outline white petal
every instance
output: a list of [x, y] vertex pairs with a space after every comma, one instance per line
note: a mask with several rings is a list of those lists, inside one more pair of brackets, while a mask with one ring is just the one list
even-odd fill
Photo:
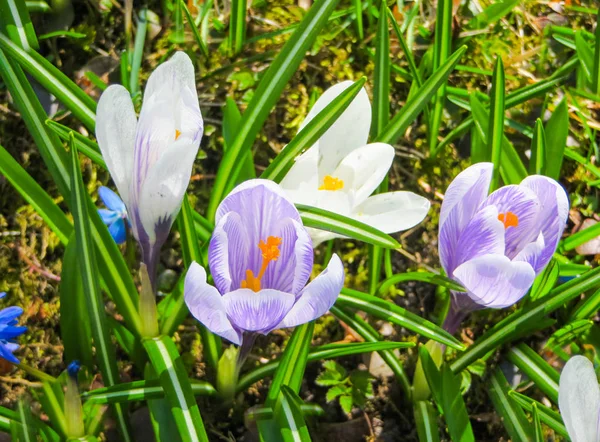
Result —
[[334, 172], [333, 176], [344, 181], [344, 191], [348, 192], [351, 190], [354, 194], [354, 204], [360, 204], [368, 198], [381, 183], [387, 174], [393, 162], [395, 154], [394, 148], [388, 144], [380, 143], [373, 143], [359, 148], [353, 151], [346, 156]]
[[[371, 122], [371, 107], [367, 93], [363, 88], [344, 112], [319, 140], [316, 144], [319, 148], [319, 178], [320, 182], [325, 175], [331, 175], [341, 160], [349, 153], [367, 143]], [[350, 80], [335, 85], [324, 92], [311, 109], [301, 127], [303, 127], [341, 93], [353, 84]]]
[[360, 205], [354, 209], [353, 217], [358, 220], [375, 228], [385, 233], [393, 233], [409, 229], [420, 223], [426, 216], [430, 208], [430, 204], [429, 200], [414, 193], [406, 191], [398, 191], [380, 194], [369, 197]]
[[196, 90], [194, 67], [192, 62], [185, 52], [177, 51], [170, 59], [157, 67], [150, 76], [144, 91], [144, 98], [152, 96], [162, 89], [166, 84], [177, 88], [186, 87], [193, 90]]
[[182, 204], [182, 200], [189, 183], [193, 165], [199, 146], [189, 144], [184, 140], [174, 142], [170, 147], [149, 171], [142, 188], [139, 200], [139, 216], [144, 229], [148, 235], [150, 243], [154, 243], [158, 228], [169, 229]]
[[134, 157], [134, 144], [137, 121], [132, 101], [129, 92], [123, 87], [119, 85], [112, 85], [107, 88], [100, 98], [97, 109], [96, 126], [96, 135], [101, 152], [121, 197], [125, 204], [129, 206], [129, 188], [131, 180]]
[[600, 391], [593, 365], [587, 358], [577, 355], [569, 360], [561, 373], [559, 385], [559, 407], [566, 427], [572, 442], [598, 442], [598, 426], [600, 407]]
[[280, 183], [281, 188], [283, 188], [295, 204], [316, 205], [318, 186], [318, 169], [317, 165], [318, 157], [318, 148], [311, 148], [303, 154], [296, 158], [295, 162]]

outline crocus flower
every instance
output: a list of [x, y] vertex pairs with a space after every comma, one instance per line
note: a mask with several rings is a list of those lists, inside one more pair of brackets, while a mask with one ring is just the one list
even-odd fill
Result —
[[141, 110], [138, 121], [128, 90], [119, 85], [111, 85], [102, 95], [98, 105], [96, 124], [96, 135], [104, 159], [127, 210], [133, 234], [141, 246], [143, 262], [154, 271], [159, 250], [166, 239], [173, 221], [181, 206], [182, 200], [190, 179], [192, 168], [203, 132], [203, 123], [196, 90], [193, 64], [185, 53], [177, 52], [171, 59], [158, 67], [151, 75], [146, 86]]
[[599, 424], [600, 420], [600, 390], [593, 365], [586, 357], [577, 355], [572, 357], [564, 367], [560, 377], [559, 386], [559, 408], [568, 433], [572, 442], [598, 442], [600, 438]]
[[98, 210], [103, 222], [107, 225], [109, 232], [117, 244], [123, 244], [126, 240], [126, 225], [127, 213], [126, 206], [116, 193], [104, 186], [100, 186], [98, 193], [100, 198], [107, 208]]
[[[384, 143], [367, 143], [371, 121], [371, 106], [366, 91], [362, 88], [350, 105], [320, 139], [303, 154], [296, 159], [295, 163], [281, 182], [282, 187], [294, 202], [324, 209], [355, 219], [387, 233], [392, 233], [409, 229], [422, 221], [428, 212], [430, 205], [428, 200], [411, 192], [405, 191], [388, 192], [371, 196], [384, 179], [393, 162], [395, 151], [393, 147]], [[302, 124], [301, 129], [333, 100], [352, 84], [349, 80], [330, 87], [317, 101]], [[308, 229], [315, 246], [323, 241], [341, 236], [333, 233], [312, 229]]]
[[238, 345], [242, 344], [244, 335], [266, 334], [276, 328], [293, 327], [313, 320], [326, 313], [336, 300], [343, 286], [344, 270], [340, 258], [334, 254], [325, 270], [306, 286], [313, 266], [313, 249], [310, 237], [303, 226], [298, 211], [277, 184], [267, 180], [256, 179], [247, 181], [236, 187], [221, 203], [216, 213], [216, 226], [209, 245], [208, 260], [215, 287], [208, 284], [205, 269], [195, 262], [191, 265], [186, 276], [184, 291], [185, 301], [192, 315], [211, 331]]
[[452, 305], [445, 326], [453, 332], [467, 312], [479, 308], [503, 308], [514, 304], [526, 294], [536, 277], [550, 261], [564, 230], [568, 214], [569, 204], [565, 191], [557, 182], [547, 177], [535, 175], [527, 177], [518, 185], [507, 185], [488, 195], [493, 169], [492, 163], [478, 163], [461, 172], [450, 185], [445, 195], [441, 210], [439, 224], [439, 252], [441, 263], [448, 276], [455, 279], [466, 289], [466, 293], [453, 293]]
[[[19, 363], [18, 359], [13, 354], [20, 346], [14, 342], [15, 339], [26, 331], [28, 327], [21, 326], [17, 326], [17, 319], [23, 312], [23, 308], [12, 306], [4, 309], [0, 310], [0, 357], [12, 363]], [[0, 295], [0, 299], [7, 295], [3, 291]]]

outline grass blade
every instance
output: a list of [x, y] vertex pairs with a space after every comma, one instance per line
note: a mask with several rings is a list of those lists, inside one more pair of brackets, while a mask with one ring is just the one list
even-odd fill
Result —
[[246, 22], [247, 0], [232, 0], [231, 3], [230, 28], [229, 38], [230, 44], [230, 50], [233, 55], [240, 53], [243, 47], [246, 33]]
[[429, 272], [409, 272], [405, 273], [396, 274], [388, 278], [381, 283], [377, 291], [379, 295], [385, 295], [389, 290], [389, 289], [397, 284], [410, 281], [421, 281], [447, 288], [448, 289], [464, 292], [465, 291], [463, 287], [455, 281], [445, 276]]
[[534, 134], [531, 145], [531, 155], [529, 171], [530, 174], [544, 174], [546, 167], [546, 148], [547, 150], [546, 142], [546, 138], [542, 121], [538, 118], [535, 124]]
[[600, 95], [600, 7], [597, 14], [595, 34], [595, 42], [594, 61], [593, 66], [592, 85], [591, 89], [595, 94]]
[[569, 116], [566, 98], [564, 98], [555, 109], [545, 127], [545, 132], [547, 143], [546, 168], [545, 175], [558, 181], [563, 161], [568, 134], [569, 126]]
[[496, 61], [492, 83], [490, 112], [489, 118], [487, 144], [488, 148], [491, 153], [491, 158], [494, 165], [494, 170], [490, 187], [492, 191], [498, 188], [500, 183], [500, 173], [503, 138], [505, 113], [505, 74], [502, 60], [499, 56]]
[[565, 438], [569, 437], [566, 429], [561, 418], [560, 414], [538, 402], [524, 395], [511, 390], [508, 395], [525, 410], [532, 412], [535, 403], [540, 420], [560, 435]]
[[209, 57], [209, 54], [207, 46], [199, 31], [191, 14], [189, 10], [186, 5], [184, 0], [179, 0], [182, 9], [186, 17], [186, 19], [191, 29], [195, 39], [203, 55], [207, 58]]
[[437, 420], [438, 418], [438, 413], [428, 401], [417, 401], [413, 406], [418, 437], [420, 442], [440, 442]]
[[17, 44], [26, 51], [37, 50], [39, 46], [35, 31], [33, 27], [27, 6], [25, 2], [21, 0], [0, 0], [0, 23], [2, 23], [2, 28], [9, 38], [9, 39]]
[[509, 361], [516, 365], [529, 379], [535, 383], [538, 388], [556, 404], [558, 403], [558, 397], [559, 373], [552, 367], [539, 355], [526, 344], [523, 343], [511, 348], [507, 355]]
[[132, 96], [139, 92], [140, 81], [139, 77], [139, 73], [144, 53], [144, 49], [146, 38], [147, 24], [148, 26], [146, 15], [148, 11], [144, 8], [139, 13], [136, 34], [132, 56], [130, 76], [129, 89]]
[[[99, 388], [82, 394], [82, 399], [101, 405], [119, 402], [130, 402], [164, 398], [165, 392], [159, 380], [144, 380], [124, 383], [110, 387]], [[217, 396], [217, 391], [210, 383], [203, 381], [195, 381], [191, 383], [191, 391], [196, 396]]]

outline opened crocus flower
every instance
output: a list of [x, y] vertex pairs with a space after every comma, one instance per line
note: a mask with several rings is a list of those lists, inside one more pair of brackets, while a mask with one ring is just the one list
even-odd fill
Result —
[[[19, 361], [13, 354], [20, 346], [14, 342], [16, 338], [24, 333], [27, 329], [27, 327], [21, 326], [17, 326], [17, 319], [23, 312], [23, 308], [13, 306], [0, 310], [0, 357], [12, 363], [18, 364]], [[5, 292], [0, 293], [0, 299], [7, 295]]]
[[104, 186], [100, 186], [98, 193], [100, 198], [107, 208], [98, 210], [103, 222], [107, 225], [109, 232], [117, 244], [123, 244], [126, 240], [126, 223], [127, 215], [126, 206], [116, 193]]
[[454, 332], [466, 314], [478, 308], [503, 308], [514, 304], [526, 294], [536, 277], [550, 261], [564, 230], [569, 208], [568, 198], [563, 188], [555, 181], [547, 177], [535, 175], [527, 177], [518, 185], [507, 185], [488, 195], [493, 171], [492, 163], [480, 163], [472, 166], [459, 174], [450, 185], [445, 195], [441, 210], [439, 224], [439, 252], [441, 263], [447, 275], [455, 279], [466, 289], [466, 293], [455, 292], [445, 326], [448, 331]]
[[[392, 146], [382, 143], [367, 144], [371, 120], [371, 106], [366, 92], [363, 88], [349, 106], [337, 120], [317, 142], [303, 154], [297, 158], [295, 163], [280, 184], [294, 202], [324, 209], [355, 219], [387, 233], [392, 233], [408, 229], [420, 223], [428, 212], [430, 205], [428, 200], [411, 192], [405, 191], [388, 192], [371, 196], [384, 179], [393, 162], [395, 151]], [[352, 84], [349, 80], [338, 84], [327, 90], [317, 101], [302, 124], [301, 129], [333, 100]], [[312, 229], [308, 229], [315, 246], [323, 241], [341, 236], [333, 233]]]
[[571, 442], [598, 442], [600, 438], [599, 424], [600, 420], [600, 390], [593, 364], [586, 357], [577, 355], [572, 357], [564, 367], [560, 377], [559, 386], [559, 408]]
[[190, 179], [193, 163], [196, 157], [203, 131], [203, 122], [199, 106], [192, 62], [184, 52], [177, 52], [171, 59], [158, 67], [151, 75], [146, 86], [140, 115], [138, 120], [128, 91], [123, 86], [113, 85], [106, 89], [97, 106], [96, 135], [104, 159], [127, 210], [133, 233], [141, 248], [143, 261], [150, 269], [149, 274], [153, 277], [159, 250], [166, 239], [173, 221], [181, 206], [182, 200]]
[[254, 334], [266, 334], [276, 328], [293, 327], [313, 320], [326, 313], [336, 300], [343, 286], [344, 270], [340, 258], [334, 254], [325, 270], [306, 286], [313, 267], [313, 247], [297, 210], [278, 185], [270, 181], [255, 179], [243, 183], [234, 189], [221, 203], [216, 214], [216, 226], [209, 246], [208, 261], [216, 288], [208, 284], [205, 270], [195, 262], [191, 265], [186, 276], [184, 292], [185, 301], [192, 315], [211, 331], [238, 345], [242, 344], [245, 333], [250, 343]]

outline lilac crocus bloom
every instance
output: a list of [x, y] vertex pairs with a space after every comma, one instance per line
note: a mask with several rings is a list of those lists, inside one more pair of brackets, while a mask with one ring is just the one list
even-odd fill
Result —
[[159, 250], [166, 239], [172, 224], [180, 208], [188, 184], [203, 132], [203, 122], [198, 101], [193, 64], [185, 53], [177, 52], [171, 59], [158, 67], [151, 75], [146, 86], [140, 115], [137, 119], [129, 92], [121, 85], [113, 85], [106, 89], [98, 104], [96, 126], [97, 139], [104, 159], [127, 210], [133, 234], [141, 246], [143, 262], [150, 268], [149, 274], [153, 276]]
[[569, 359], [562, 371], [559, 383], [559, 408], [571, 442], [598, 442], [600, 438], [600, 390], [596, 374], [592, 362], [584, 356], [577, 355]]
[[126, 206], [116, 193], [104, 186], [100, 186], [98, 193], [100, 198], [107, 208], [105, 209], [98, 209], [98, 212], [104, 223], [107, 225], [109, 232], [117, 244], [123, 244], [126, 240], [126, 223], [127, 215]]
[[[27, 329], [27, 327], [21, 326], [17, 326], [17, 319], [23, 312], [23, 308], [12, 306], [4, 309], [0, 310], [0, 357], [12, 363], [18, 364], [19, 361], [13, 354], [20, 346], [13, 341], [19, 336], [23, 334]], [[0, 299], [7, 295], [5, 292], [0, 293]]]
[[293, 327], [313, 320], [325, 314], [337, 299], [344, 282], [344, 268], [338, 256], [334, 254], [325, 270], [306, 286], [313, 267], [313, 249], [311, 239], [303, 225], [298, 211], [278, 185], [268, 180], [255, 179], [243, 183], [234, 189], [221, 203], [216, 213], [216, 225], [209, 247], [208, 261], [215, 286], [208, 285], [205, 270], [197, 262], [191, 265], [186, 276], [184, 291], [185, 301], [192, 315], [212, 332], [225, 338], [235, 344], [241, 345], [246, 333], [250, 342], [255, 334], [266, 334], [277, 328]]
[[492, 163], [477, 163], [459, 174], [450, 185], [445, 195], [441, 209], [439, 225], [439, 252], [441, 263], [447, 275], [460, 283], [467, 291], [453, 293], [451, 308], [445, 323], [446, 330], [454, 332], [466, 314], [478, 308], [503, 308], [514, 304], [526, 294], [536, 277], [550, 261], [564, 230], [569, 208], [568, 198], [563, 188], [553, 179], [537, 175], [527, 177], [518, 185], [507, 185], [488, 195], [493, 169]]

